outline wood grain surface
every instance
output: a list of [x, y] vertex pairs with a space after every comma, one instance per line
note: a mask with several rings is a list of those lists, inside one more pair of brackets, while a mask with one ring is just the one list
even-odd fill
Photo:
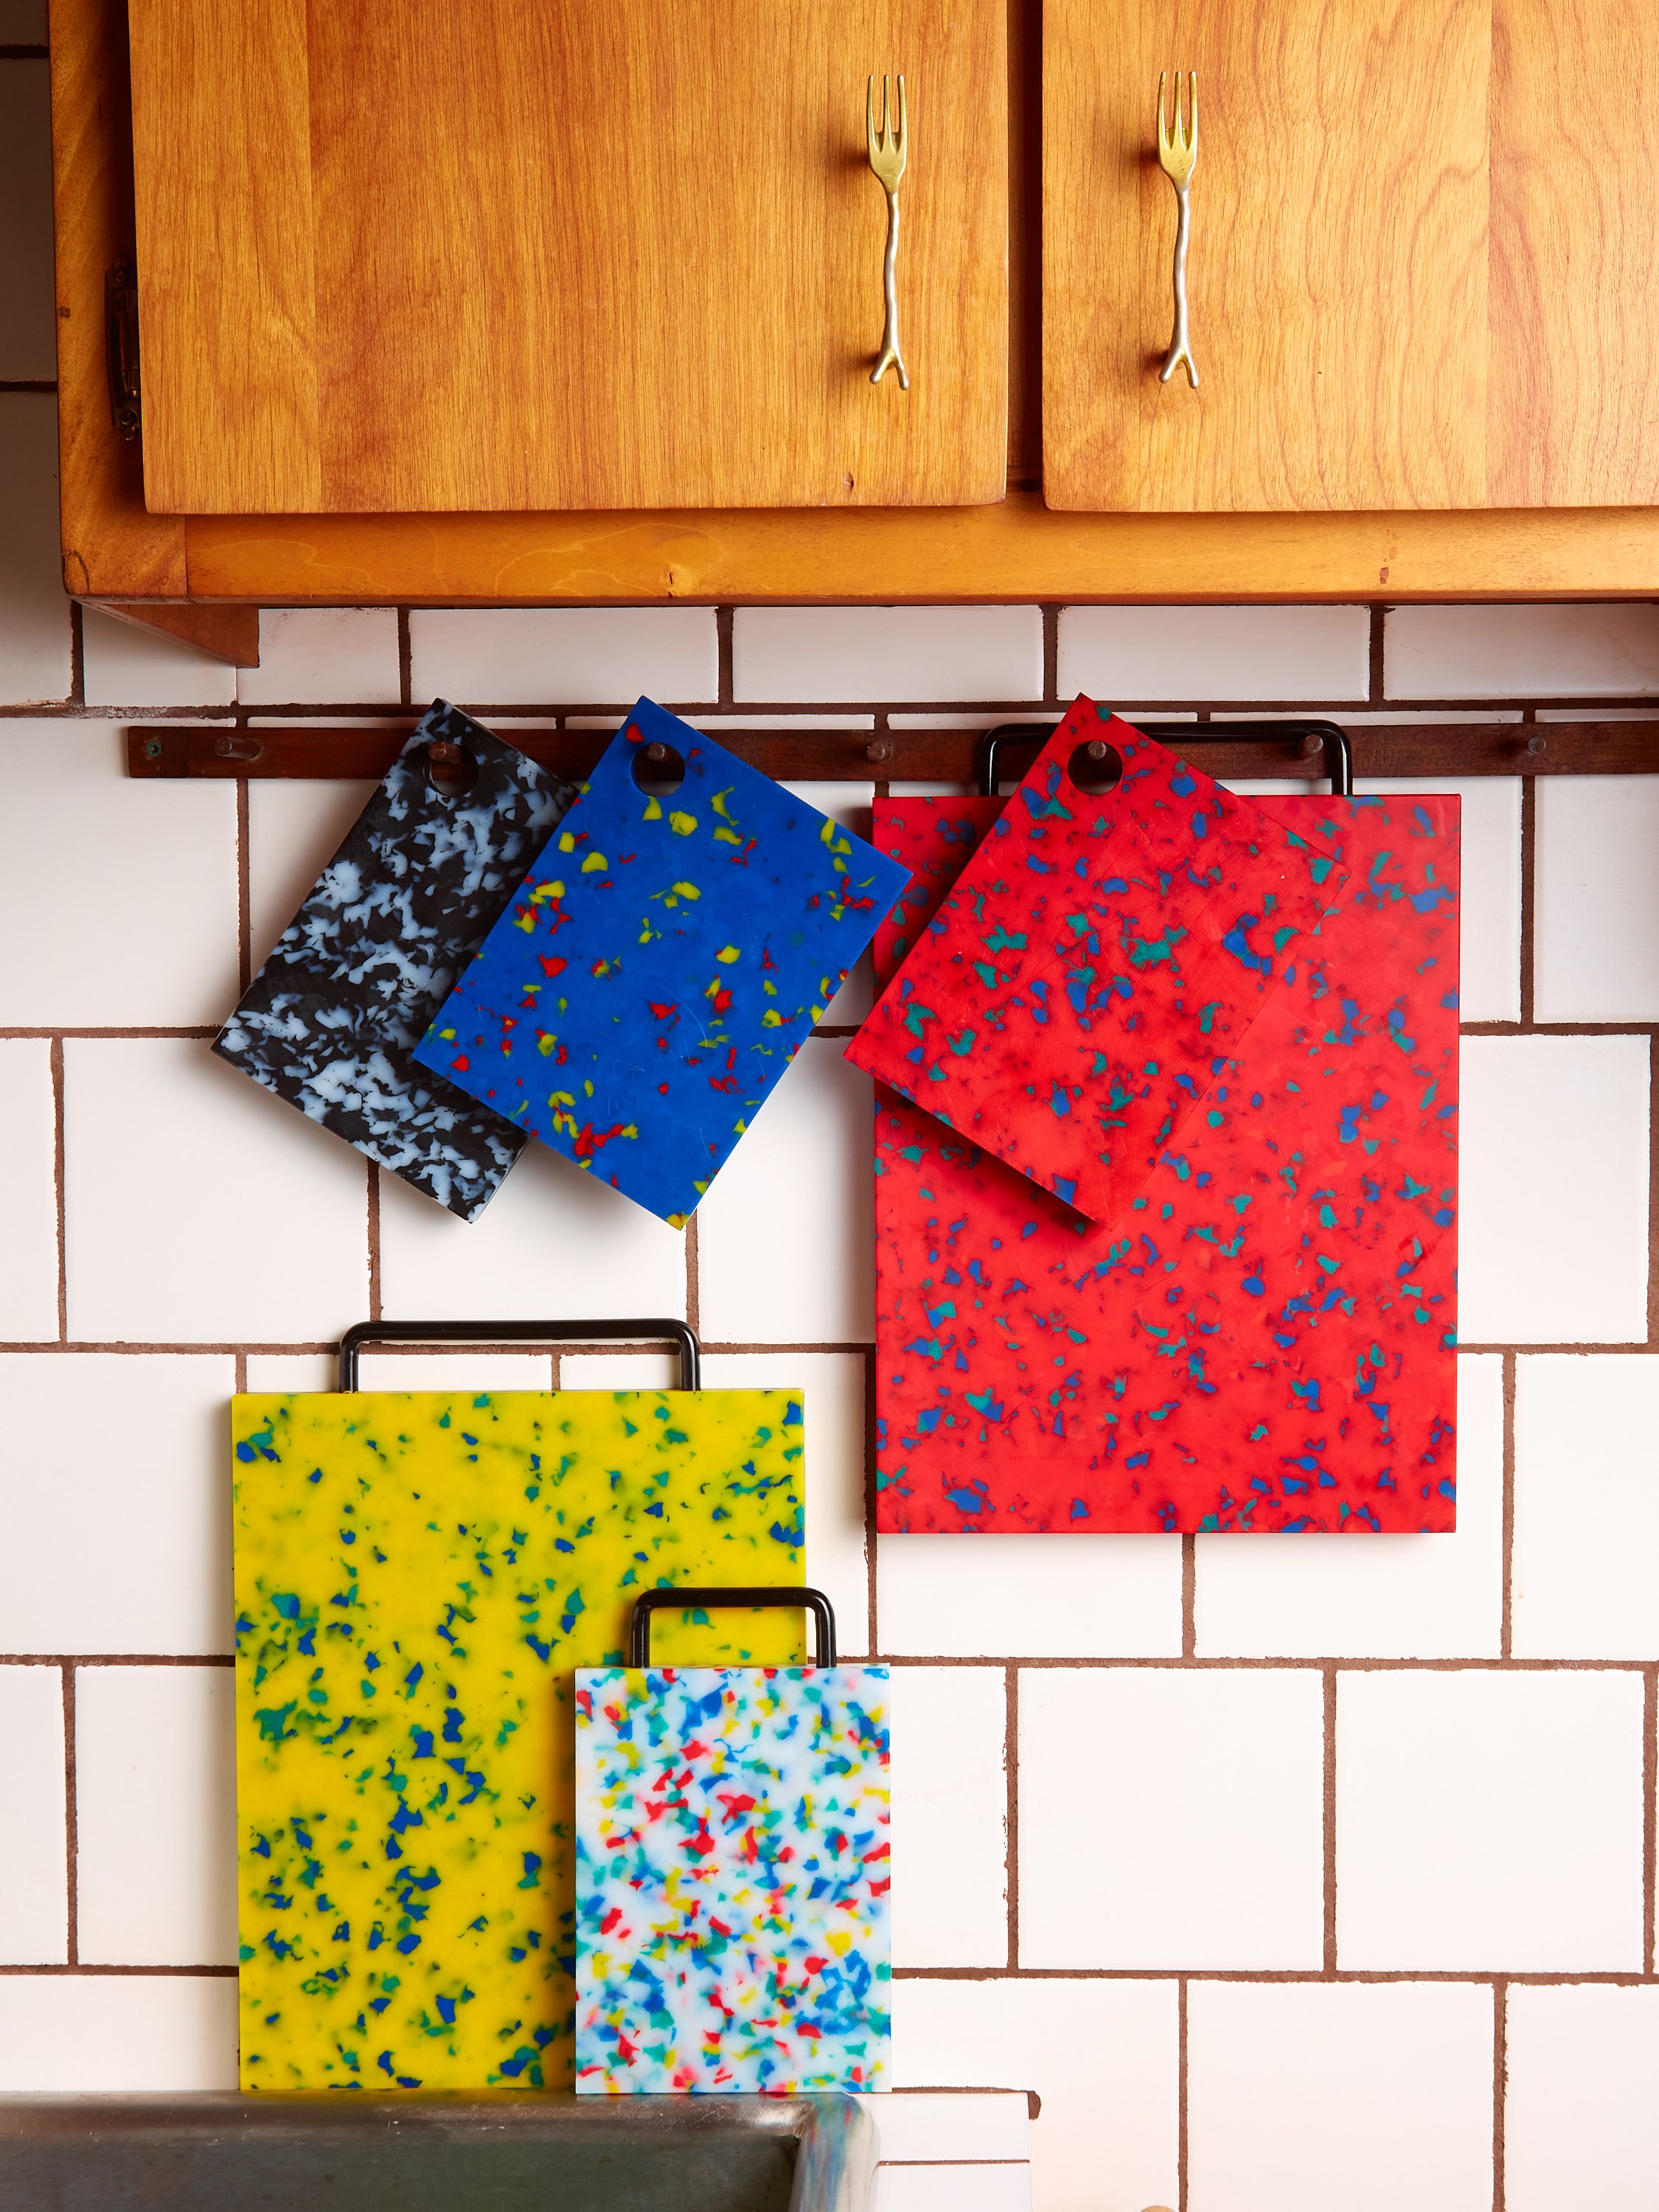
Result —
[[[204, 513], [499, 511], [614, 506], [966, 504], [1000, 495], [1007, 440], [1006, 0], [407, 0], [381, 9], [333, 0], [131, 0], [148, 503], [157, 511]], [[898, 264], [901, 328], [912, 389], [868, 382], [880, 335], [886, 200], [865, 165], [865, 83], [868, 71], [906, 73], [910, 137]]]
[[[1486, 103], [1491, 0], [1264, 0], [1261, 5], [1215, 4], [1213, 0], [1048, 0], [1045, 9], [1044, 478], [1048, 503], [1060, 508], [1182, 511], [1453, 508], [1486, 504]], [[1200, 389], [1156, 380], [1170, 338], [1175, 197], [1156, 160], [1156, 101], [1160, 70], [1197, 70], [1200, 114], [1188, 289]]]

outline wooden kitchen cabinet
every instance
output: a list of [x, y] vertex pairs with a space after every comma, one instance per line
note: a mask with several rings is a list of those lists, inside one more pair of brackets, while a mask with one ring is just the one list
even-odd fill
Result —
[[[1659, 499], [1659, 186], [1646, 154], [1659, 124], [1659, 21], [1641, 0], [1045, 0], [1043, 72], [1043, 485], [1050, 507], [1145, 513], [1570, 507], [1650, 505]], [[1158, 72], [1197, 70], [1200, 115], [1188, 279], [1200, 388], [1157, 379], [1170, 338], [1175, 196], [1156, 159]]]
[[[1008, 443], [1006, 0], [129, 0], [145, 503], [159, 514], [325, 514], [659, 507], [971, 505], [1002, 496]], [[909, 127], [897, 268], [901, 338], [911, 387], [870, 380], [882, 333], [886, 198], [865, 161], [868, 74], [906, 76]]]

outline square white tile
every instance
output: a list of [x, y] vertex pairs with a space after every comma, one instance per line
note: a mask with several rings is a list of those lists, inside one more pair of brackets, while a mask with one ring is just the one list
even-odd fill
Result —
[[872, 1089], [870, 1079], [845, 1060], [841, 1040], [808, 1039], [760, 1111], [696, 1211], [701, 1311], [702, 1333], [710, 1341], [833, 1343], [867, 1342], [873, 1335]]
[[302, 1342], [328, 1338], [368, 1313], [367, 1164], [349, 1146], [211, 1054], [205, 1040], [69, 1040], [65, 1046], [65, 1206], [70, 1336], [91, 1342]]
[[244, 703], [275, 705], [316, 701], [339, 704], [398, 702], [401, 696], [397, 611], [391, 608], [287, 608], [262, 610], [259, 619], [260, 665], [241, 672], [240, 695]]
[[1464, 1355], [1457, 1361], [1457, 1528], [1455, 1534], [1420, 1535], [1309, 1534], [1297, 1536], [1199, 1535], [1196, 1540], [1195, 1650], [1201, 1657], [1497, 1657], [1500, 1648], [1502, 1609], [1503, 1362], [1498, 1355]]
[[13, 58], [0, 67], [0, 205], [7, 213], [0, 230], [0, 382], [52, 381], [57, 374], [49, 67], [43, 58]]
[[88, 706], [130, 709], [175, 707], [185, 708], [232, 705], [237, 699], [237, 669], [170, 635], [90, 608], [82, 608], [84, 697]]
[[1640, 601], [1592, 604], [1423, 605], [1393, 608], [1385, 620], [1385, 693], [1389, 699], [1566, 698], [1649, 696], [1659, 691], [1659, 608]]
[[469, 1224], [390, 1174], [381, 1174], [380, 1242], [383, 1310], [401, 1318], [481, 1317], [526, 1320], [685, 1314], [685, 1237], [547, 1147], [531, 1142], [480, 1218]]
[[6, 1777], [0, 1805], [0, 1965], [63, 1963], [68, 1957], [68, 1896], [62, 1672], [54, 1666], [0, 1665], [0, 1771]]
[[1475, 1344], [1642, 1341], [1647, 1334], [1649, 1084], [1650, 1048], [1645, 1036], [1465, 1036], [1462, 1048], [1458, 1330], [1462, 1341]]
[[931, 2085], [1036, 2090], [1042, 2107], [1029, 2132], [1036, 2202], [1048, 2212], [1135, 2212], [1177, 2203], [1178, 2061], [1177, 1990], [1174, 1981], [956, 1979], [896, 1982], [892, 1991], [896, 2087]]
[[1313, 1670], [1054, 1669], [1022, 1669], [1018, 1678], [1019, 1965], [1043, 1968], [1314, 1968], [1322, 1958], [1322, 1684]]
[[421, 709], [439, 696], [461, 705], [630, 706], [642, 693], [671, 708], [714, 700], [719, 691], [715, 615], [709, 608], [649, 608], [416, 610], [410, 617], [412, 696]]
[[55, 1171], [55, 1110], [48, 1040], [0, 1039], [0, 1146], [9, 1166], [5, 1186], [0, 1195], [0, 1250], [5, 1256], [0, 1270], [0, 1341], [49, 1340], [57, 1338], [58, 1228]]
[[[1256, 1985], [1197, 1981], [1188, 1985], [1188, 2212], [1484, 2212], [1492, 2203], [1493, 1997], [1488, 1988], [1443, 1984]], [[1354, 2084], [1364, 2084], [1364, 2115], [1355, 2112]]]
[[9, 962], [0, 981], [0, 1024], [8, 1026], [191, 1026], [218, 1023], [238, 995], [236, 796], [229, 781], [135, 781], [126, 777], [120, 726], [107, 722], [24, 718], [0, 720], [0, 769], [12, 842], [0, 882], [0, 930], [29, 956]]
[[1042, 696], [1042, 613], [1036, 606], [738, 607], [733, 617], [733, 692], [737, 700], [872, 702], [1031, 699]]
[[1507, 2086], [1504, 2107], [1505, 2212], [1559, 2212], [1567, 2206], [1597, 2207], [1600, 2212], [1636, 2212], [1654, 2203], [1659, 2166], [1659, 2104], [1652, 2093], [1659, 2071], [1659, 1989], [1590, 1985], [1543, 1987], [1511, 1984], [1507, 1995], [1506, 2045]]
[[8, 1650], [38, 1653], [222, 1653], [230, 1650], [232, 1626], [228, 1405], [234, 1387], [234, 1362], [228, 1354], [0, 1353], [0, 1396], [7, 1413], [0, 1441], [0, 1635]]
[[72, 687], [70, 603], [63, 588], [59, 532], [56, 394], [0, 392], [0, 481], [6, 484], [6, 523], [0, 533], [0, 702], [21, 705], [65, 701]]
[[1369, 688], [1370, 613], [1364, 606], [1123, 606], [1065, 607], [1059, 617], [1057, 689], [1064, 701], [1083, 691], [1104, 704], [1180, 700], [1287, 701], [1320, 697], [1336, 701], [1364, 699]]
[[63, 1977], [0, 1977], [0, 2091], [112, 2093], [233, 2091], [237, 2087], [237, 1985], [234, 1978], [79, 1974]]
[[1006, 1881], [1006, 1685], [1001, 1668], [896, 1667], [891, 1671], [893, 1963], [896, 1968], [1006, 1965], [1009, 1961]]
[[1642, 1679], [1632, 1673], [1504, 1673], [1485, 1670], [1343, 1674], [1338, 1687], [1336, 1833], [1339, 1964], [1342, 1968], [1525, 1972], [1638, 1972], [1643, 1955]]
[[1581, 1353], [1522, 1358], [1517, 1361], [1511, 1593], [1513, 1650], [1517, 1656], [1647, 1660], [1659, 1645], [1659, 1358]]
[[878, 1636], [883, 1651], [926, 1656], [1117, 1657], [1176, 1656], [1182, 1643], [1181, 1539], [1155, 1535], [914, 1534], [877, 1538]]
[[1460, 1016], [1467, 1023], [1518, 1020], [1521, 1009], [1521, 780], [1492, 777], [1461, 779], [1376, 779], [1363, 781], [1364, 793], [1455, 794], [1462, 800], [1462, 878], [1460, 908]]
[[76, 1670], [78, 1938], [80, 1956], [92, 1965], [222, 1965], [236, 1959], [236, 1850], [233, 1675], [228, 1668], [167, 1665], [137, 1668], [84, 1667]]
[[1539, 777], [1535, 852], [1534, 1016], [1546, 1023], [1648, 1021], [1659, 1020], [1659, 876], [1650, 861], [1659, 839], [1659, 778], [1563, 776]]

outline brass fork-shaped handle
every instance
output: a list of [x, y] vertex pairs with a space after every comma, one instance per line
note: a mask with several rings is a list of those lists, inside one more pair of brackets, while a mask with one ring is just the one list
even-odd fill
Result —
[[1166, 113], [1167, 73], [1160, 73], [1158, 92], [1158, 139], [1159, 164], [1176, 191], [1178, 211], [1173, 266], [1174, 328], [1168, 355], [1159, 374], [1159, 383], [1169, 383], [1178, 367], [1184, 365], [1191, 389], [1199, 388], [1199, 376], [1190, 348], [1187, 281], [1187, 264], [1190, 230], [1190, 182], [1197, 155], [1198, 112], [1195, 71], [1188, 74], [1190, 125], [1183, 124], [1180, 72], [1176, 75], [1173, 123]]
[[904, 173], [908, 153], [908, 132], [904, 76], [896, 76], [896, 118], [890, 103], [890, 79], [884, 75], [881, 126], [878, 132], [874, 110], [873, 75], [866, 84], [866, 135], [869, 167], [886, 193], [888, 217], [884, 270], [884, 322], [881, 351], [870, 380], [878, 385], [889, 367], [896, 368], [901, 389], [908, 391], [910, 383], [899, 347], [896, 271], [899, 231], [898, 185]]

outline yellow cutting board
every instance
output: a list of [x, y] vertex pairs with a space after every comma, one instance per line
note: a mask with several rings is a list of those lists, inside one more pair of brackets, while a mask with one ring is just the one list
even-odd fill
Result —
[[[249, 1395], [234, 1400], [241, 2081], [246, 2090], [558, 2087], [574, 2078], [574, 1668], [623, 1662], [630, 1601], [639, 1589], [672, 1584], [798, 1584], [804, 1581], [802, 1397], [787, 1390]], [[789, 1662], [804, 1656], [799, 1622], [777, 1610], [723, 1616], [658, 1617], [660, 1662]]]

